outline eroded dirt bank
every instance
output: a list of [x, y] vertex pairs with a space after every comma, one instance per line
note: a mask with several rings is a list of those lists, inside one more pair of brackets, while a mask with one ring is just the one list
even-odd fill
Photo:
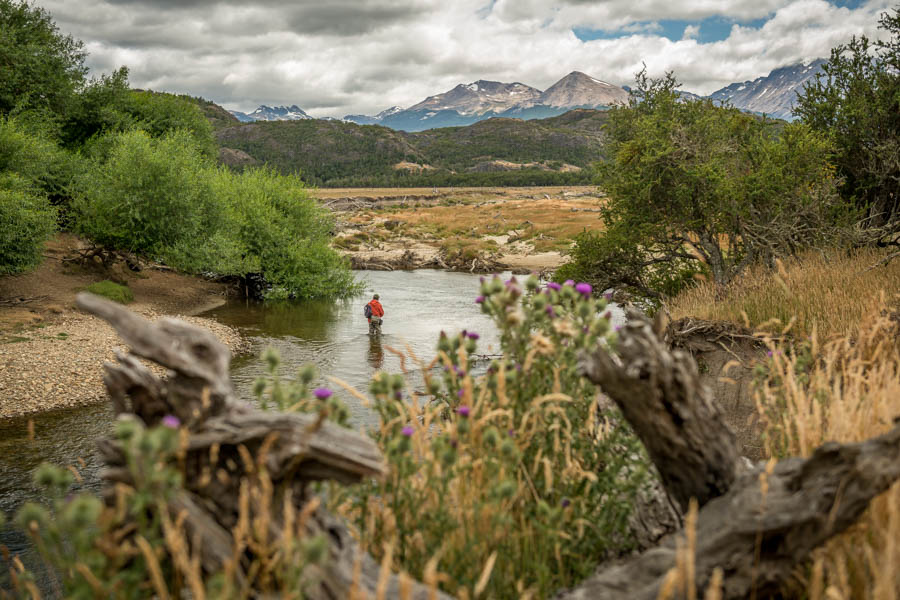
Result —
[[[107, 323], [75, 309], [74, 296], [91, 283], [109, 278], [109, 272], [94, 263], [85, 265], [70, 261], [85, 245], [75, 236], [61, 234], [47, 245], [45, 262], [36, 271], [23, 275], [0, 278], [0, 418], [10, 418], [50, 410], [88, 404], [106, 400], [102, 379], [102, 364], [113, 357], [113, 349], [122, 344]], [[235, 330], [211, 320], [192, 316], [224, 302], [226, 289], [221, 285], [165, 271], [146, 268], [137, 273], [118, 268], [113, 276], [126, 279], [136, 299], [128, 308], [152, 319], [167, 316], [176, 316], [209, 329], [236, 354], [245, 351], [246, 344]]]

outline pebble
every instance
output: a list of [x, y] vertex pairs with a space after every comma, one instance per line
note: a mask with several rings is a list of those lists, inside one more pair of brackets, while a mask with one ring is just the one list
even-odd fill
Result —
[[[98, 318], [78, 313], [71, 317], [23, 334], [31, 340], [7, 344], [0, 352], [0, 419], [12, 418], [65, 407], [85, 405], [105, 401], [106, 394], [102, 379], [103, 363], [114, 360], [113, 348], [122, 346], [122, 342], [108, 324]], [[249, 343], [234, 329], [207, 318], [172, 315], [190, 323], [207, 328], [235, 354], [245, 353], [249, 348]], [[162, 316], [148, 308], [135, 307], [134, 311], [153, 321]], [[165, 375], [165, 370], [154, 364], [150, 366], [158, 375]], [[65, 333], [64, 340], [58, 337], [60, 333]]]

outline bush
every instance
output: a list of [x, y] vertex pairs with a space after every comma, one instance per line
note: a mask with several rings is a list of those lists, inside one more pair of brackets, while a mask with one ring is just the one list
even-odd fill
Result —
[[192, 136], [185, 132], [173, 132], [156, 141], [141, 130], [112, 135], [110, 153], [107, 161], [95, 159], [88, 170], [79, 180], [73, 206], [76, 212], [76, 230], [107, 248], [140, 253], [160, 259], [167, 250], [183, 243], [197, 244], [210, 231], [215, 231], [221, 219], [221, 208], [214, 200], [211, 188], [203, 171], [206, 161], [195, 145]]
[[198, 147], [192, 133], [180, 130], [155, 139], [141, 130], [110, 135], [96, 142], [106, 148], [94, 157], [91, 168], [79, 181], [75, 203], [78, 231], [105, 247], [148, 255], [189, 273], [210, 273], [226, 276], [242, 276], [260, 272], [272, 286], [269, 296], [280, 298], [344, 297], [359, 290], [344, 259], [328, 246], [333, 226], [332, 215], [307, 194], [299, 177], [282, 176], [269, 169], [251, 169], [239, 174], [214, 166]]
[[52, 236], [56, 228], [56, 211], [45, 197], [32, 192], [26, 182], [18, 176], [0, 173], [0, 276], [24, 272], [38, 265], [42, 259], [43, 244]]
[[268, 168], [250, 169], [238, 174], [222, 168], [216, 171], [212, 180], [215, 196], [225, 203], [228, 213], [225, 230], [239, 250], [244, 272], [261, 272], [274, 287], [269, 297], [292, 298], [347, 297], [359, 290], [344, 259], [329, 246], [334, 223], [332, 215], [306, 192], [304, 184], [298, 176], [283, 176]]
[[628, 550], [627, 522], [634, 497], [647, 477], [645, 456], [639, 444], [615, 412], [599, 407], [596, 388], [576, 372], [578, 351], [616, 342], [602, 300], [591, 299], [589, 288], [555, 285], [541, 292], [534, 276], [525, 283], [525, 291], [515, 279], [505, 283], [496, 278], [484, 282], [479, 302], [500, 328], [502, 358], [491, 363], [484, 375], [477, 375], [477, 333], [469, 331], [439, 338], [437, 359], [430, 365], [417, 364], [425, 374], [424, 386], [433, 401], [422, 408], [419, 393], [399, 375], [377, 374], [370, 386], [381, 427], [374, 434], [388, 461], [389, 473], [381, 480], [349, 490], [335, 502], [358, 529], [362, 545], [378, 559], [392, 553], [394, 567], [424, 581], [431, 562], [439, 559], [439, 570], [448, 576], [442, 585], [447, 592], [462, 597], [520, 598], [524, 596], [545, 597], [591, 573], [599, 556]]
[[58, 147], [56, 143], [41, 133], [30, 128], [18, 118], [0, 118], [0, 173], [15, 173], [23, 178], [36, 193], [49, 196], [53, 200], [60, 200], [68, 194], [68, 189], [80, 164], [80, 159]]
[[128, 286], [118, 284], [109, 280], [105, 280], [87, 286], [86, 291], [106, 298], [122, 304], [127, 304], [133, 301], [134, 297], [133, 293]]

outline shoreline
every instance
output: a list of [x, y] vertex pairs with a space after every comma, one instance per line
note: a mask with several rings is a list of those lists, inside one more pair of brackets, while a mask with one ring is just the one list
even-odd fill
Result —
[[[22, 333], [30, 339], [0, 345], [0, 422], [58, 410], [101, 403], [108, 400], [103, 380], [103, 363], [115, 361], [114, 348], [126, 348], [114, 331], [103, 321], [93, 316], [73, 312], [45, 326]], [[177, 318], [209, 330], [236, 355], [249, 351], [249, 343], [234, 329], [210, 319], [194, 316], [160, 313], [145, 305], [130, 305], [129, 309], [152, 320], [164, 317]], [[158, 366], [155, 371], [159, 374], [165, 374]]]
[[46, 247], [44, 262], [30, 273], [0, 278], [0, 422], [56, 410], [99, 403], [107, 400], [103, 378], [103, 363], [114, 360], [114, 348], [124, 347], [122, 341], [106, 323], [77, 309], [74, 304], [76, 294], [92, 283], [115, 276], [124, 277], [136, 300], [127, 305], [129, 309], [152, 320], [165, 316], [179, 318], [212, 331], [237, 356], [249, 350], [249, 343], [233, 328], [197, 315], [222, 305], [226, 300], [227, 286], [195, 277], [149, 268], [135, 274], [125, 269], [105, 271], [92, 264], [73, 264], [70, 259], [85, 247], [85, 242], [72, 235], [63, 233], [56, 236]]

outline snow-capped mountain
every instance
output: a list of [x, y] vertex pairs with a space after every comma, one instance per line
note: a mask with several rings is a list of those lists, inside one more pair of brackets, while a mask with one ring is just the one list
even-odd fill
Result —
[[406, 109], [391, 108], [375, 116], [357, 115], [347, 115], [343, 119], [360, 124], [378, 124], [405, 131], [418, 131], [439, 127], [468, 125], [491, 117], [505, 117], [525, 119], [543, 118], [555, 116], [577, 107], [607, 107], [613, 104], [627, 102], [628, 93], [622, 88], [578, 72], [573, 72], [563, 78], [545, 91], [518, 82], [510, 83], [480, 80], [467, 84], [460, 84], [445, 93], [434, 95]]
[[240, 122], [268, 121], [313, 119], [295, 104], [289, 107], [284, 106], [270, 107], [263, 104], [254, 111], [250, 113], [245, 113], [238, 111], [230, 111]]
[[531, 108], [541, 95], [541, 91], [520, 83], [505, 83], [481, 80], [467, 84], [460, 84], [447, 92], [426, 98], [425, 100], [408, 108], [409, 111], [430, 111], [453, 110], [464, 116], [484, 114], [488, 112], [500, 113], [513, 108]]
[[557, 82], [540, 95], [538, 103], [547, 106], [565, 108], [569, 107], [610, 106], [614, 104], [627, 104], [629, 95], [624, 88], [596, 79], [578, 71], [574, 71]]
[[776, 118], [790, 120], [794, 119], [792, 109], [798, 93], [802, 91], [804, 83], [814, 78], [822, 69], [825, 59], [817, 59], [808, 63], [800, 63], [775, 69], [766, 76], [740, 83], [733, 83], [709, 95], [714, 101], [727, 102], [740, 109], [758, 113], [763, 113]]

